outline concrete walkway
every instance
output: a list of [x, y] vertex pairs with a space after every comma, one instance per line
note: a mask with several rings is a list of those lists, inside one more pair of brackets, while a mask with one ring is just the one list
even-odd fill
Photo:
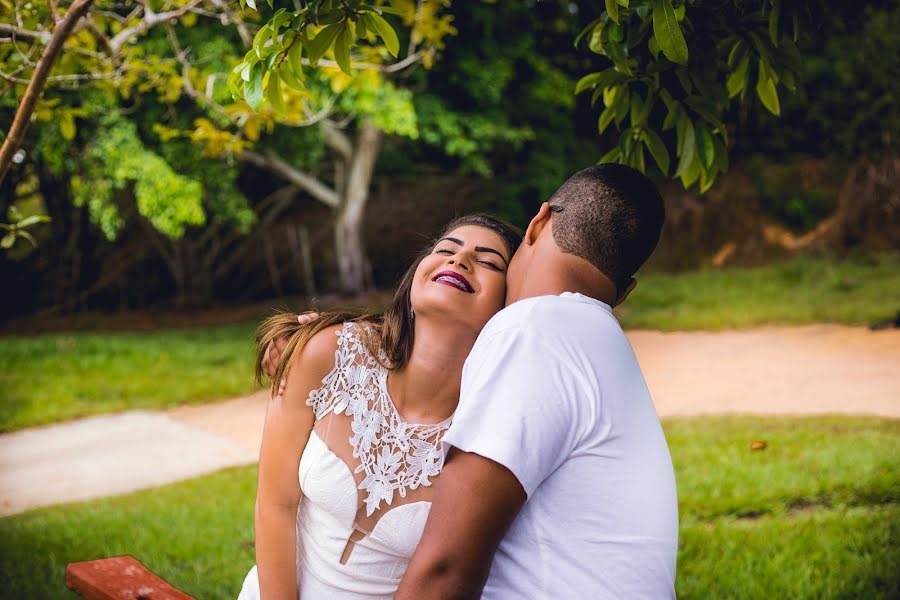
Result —
[[[725, 413], [788, 414], [872, 414], [900, 419], [900, 330], [877, 332], [834, 325], [719, 332], [677, 332], [633, 331], [628, 334], [644, 372], [659, 414], [663, 417]], [[13, 514], [36, 507], [113, 495], [199, 476], [229, 466], [251, 464], [256, 461], [268, 392], [264, 391], [212, 405], [182, 407], [164, 412], [141, 411], [95, 417], [0, 436], [0, 515]]]

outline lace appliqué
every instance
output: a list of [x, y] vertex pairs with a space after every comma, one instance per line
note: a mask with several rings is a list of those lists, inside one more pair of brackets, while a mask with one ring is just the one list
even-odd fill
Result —
[[339, 339], [335, 359], [335, 368], [323, 381], [323, 386], [310, 394], [306, 403], [313, 408], [317, 421], [330, 412], [337, 414], [345, 413], [352, 418], [351, 426], [353, 434], [349, 441], [353, 449], [353, 456], [361, 461], [354, 473], [366, 473], [358, 488], [366, 492], [365, 503], [368, 517], [381, 507], [381, 502], [392, 503], [395, 491], [404, 499], [408, 490], [431, 485], [430, 478], [439, 474], [443, 465], [443, 455], [439, 448], [440, 438], [449, 427], [452, 417], [440, 423], [428, 425], [409, 424], [402, 420], [386, 389], [387, 371], [367, 350], [358, 331], [359, 324], [347, 323], [337, 334]]

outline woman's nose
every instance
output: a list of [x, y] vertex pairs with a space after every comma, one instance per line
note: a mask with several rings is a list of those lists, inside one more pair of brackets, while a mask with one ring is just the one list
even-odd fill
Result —
[[460, 268], [465, 270], [469, 270], [469, 267], [465, 260], [458, 257], [454, 257], [450, 259], [449, 264], [453, 265], [454, 264], [458, 264]]

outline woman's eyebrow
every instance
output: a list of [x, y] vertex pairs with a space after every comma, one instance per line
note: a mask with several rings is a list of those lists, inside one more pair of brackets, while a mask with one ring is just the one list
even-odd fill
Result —
[[507, 259], [497, 250], [488, 247], [476, 246], [475, 248], [476, 252], [486, 252], [495, 254], [503, 260], [505, 264], [509, 264], [508, 263]]
[[[504, 264], [508, 264], [508, 260], [504, 256], [502, 253], [495, 249], [489, 247], [478, 246], [474, 247], [476, 252], [486, 252], [495, 254], [504, 260]], [[464, 245], [462, 241], [456, 238], [450, 237], [445, 237], [438, 241], [439, 244], [442, 241], [449, 241], [458, 245], [462, 246]]]

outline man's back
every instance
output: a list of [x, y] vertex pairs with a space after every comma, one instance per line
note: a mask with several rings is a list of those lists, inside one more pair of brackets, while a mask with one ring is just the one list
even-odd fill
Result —
[[482, 598], [511, 598], [673, 598], [677, 533], [677, 503], [673, 471], [665, 439], [631, 347], [606, 304], [575, 293], [526, 299], [503, 310], [485, 327], [464, 368], [460, 406], [443, 442], [501, 463], [516, 476], [529, 497], [500, 544]]

